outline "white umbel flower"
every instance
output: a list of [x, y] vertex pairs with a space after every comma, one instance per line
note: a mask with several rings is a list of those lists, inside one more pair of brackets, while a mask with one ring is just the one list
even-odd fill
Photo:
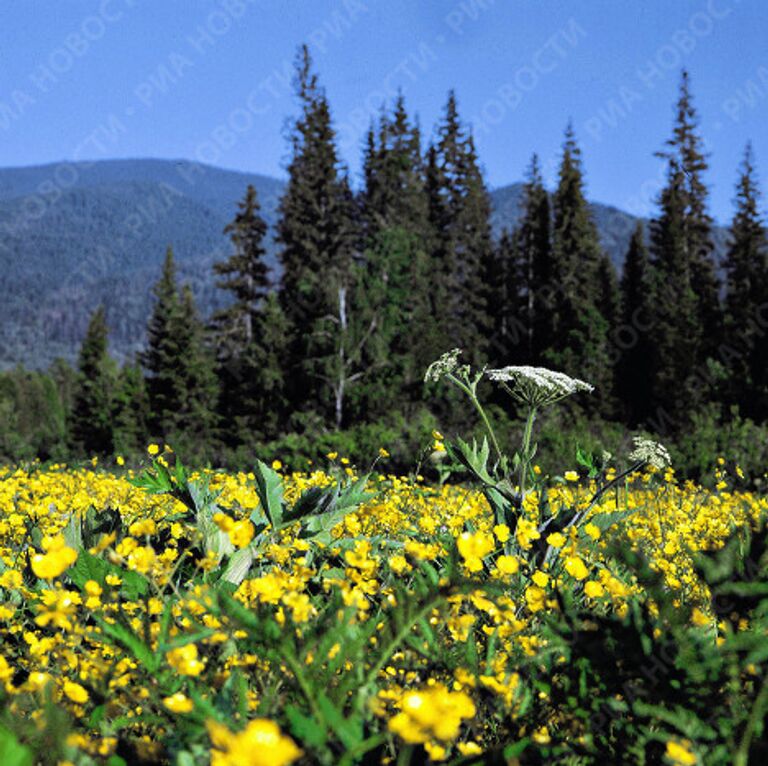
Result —
[[517, 401], [532, 407], [541, 407], [551, 404], [578, 392], [593, 392], [593, 386], [578, 379], [572, 378], [565, 374], [540, 367], [522, 366], [508, 366], [503, 368], [490, 370], [486, 373], [490, 379], [501, 383], [511, 396]]
[[634, 447], [633, 451], [629, 455], [629, 459], [635, 462], [644, 462], [653, 466], [658, 469], [663, 469], [671, 464], [671, 459], [668, 451], [663, 445], [648, 438], [637, 436], [633, 437]]
[[458, 358], [462, 352], [460, 348], [457, 348], [445, 353], [428, 367], [424, 379], [426, 383], [437, 382], [444, 376], [455, 372], [468, 371], [468, 366], [459, 364]]

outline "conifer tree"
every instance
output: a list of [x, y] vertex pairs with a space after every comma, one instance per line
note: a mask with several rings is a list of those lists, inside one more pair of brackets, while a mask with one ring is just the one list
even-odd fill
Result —
[[80, 351], [78, 363], [78, 373], [70, 425], [70, 431], [73, 448], [81, 454], [96, 454], [103, 455], [111, 453], [113, 448], [113, 427], [111, 413], [112, 380], [109, 371], [109, 359], [107, 353], [107, 328], [104, 307], [100, 306], [92, 315]]
[[521, 268], [521, 287], [523, 294], [523, 311], [518, 321], [522, 324], [526, 337], [524, 347], [525, 357], [529, 363], [541, 362], [543, 352], [554, 343], [555, 332], [553, 320], [554, 314], [550, 305], [550, 298], [555, 288], [555, 273], [551, 243], [551, 217], [549, 196], [544, 187], [538, 157], [535, 153], [531, 161], [524, 190], [522, 217], [518, 237], [518, 249]]
[[116, 453], [124, 455], [141, 455], [148, 442], [149, 434], [150, 404], [145, 380], [140, 363], [126, 363], [121, 370], [115, 385], [115, 391], [112, 404], [114, 428], [114, 449]]
[[214, 264], [214, 273], [222, 278], [216, 286], [231, 293], [234, 300], [229, 307], [217, 313], [213, 319], [217, 332], [217, 345], [226, 346], [235, 354], [249, 344], [254, 336], [254, 322], [270, 286], [264, 241], [268, 226], [259, 213], [260, 208], [255, 187], [249, 184], [244, 198], [233, 221], [225, 227], [224, 233], [229, 234], [235, 251], [227, 260]]
[[180, 292], [177, 283], [172, 249], [168, 248], [161, 276], [153, 291], [156, 298], [155, 306], [148, 325], [148, 344], [141, 361], [149, 373], [148, 387], [152, 414], [151, 428], [154, 434], [190, 453], [199, 455], [211, 446], [207, 442], [215, 432], [217, 390], [213, 357], [207, 346], [204, 326], [198, 315], [191, 290], [187, 284]]
[[436, 239], [434, 276], [447, 278], [442, 288], [444, 304], [439, 320], [446, 323], [453, 345], [463, 348], [470, 362], [479, 363], [484, 359], [491, 322], [483, 280], [484, 264], [491, 256], [490, 199], [479, 167], [473, 138], [470, 131], [460, 121], [455, 93], [450, 91], [444, 116], [438, 128], [438, 138], [433, 152], [428, 155], [428, 191], [431, 196], [429, 208]]
[[406, 111], [404, 97], [399, 93], [391, 112], [383, 109], [377, 132], [372, 125], [368, 135], [363, 164], [364, 189], [362, 195], [363, 219], [369, 244], [380, 230], [397, 227], [424, 238], [428, 232], [427, 215], [427, 199], [421, 149], [420, 131], [418, 125], [412, 124]]
[[652, 310], [651, 276], [649, 259], [644, 237], [643, 223], [638, 222], [631, 239], [625, 259], [620, 286], [620, 320], [612, 337], [619, 354], [616, 375], [616, 387], [626, 421], [633, 426], [643, 423], [651, 413], [651, 382], [652, 341], [649, 333]]
[[567, 373], [580, 376], [593, 383], [600, 392], [600, 405], [605, 407], [611, 398], [612, 366], [609, 361], [608, 344], [609, 325], [601, 310], [600, 281], [600, 266], [603, 256], [596, 228], [584, 194], [581, 156], [571, 125], [567, 127], [559, 175], [559, 183], [553, 199], [552, 270], [556, 287], [552, 290], [548, 308], [552, 315], [553, 338], [541, 356]]
[[355, 242], [357, 235], [356, 206], [347, 180], [338, 160], [328, 101], [313, 72], [307, 47], [302, 46], [298, 59], [296, 89], [303, 111], [294, 126], [288, 186], [280, 204], [278, 240], [282, 246], [280, 256], [283, 268], [280, 302], [289, 328], [290, 340], [286, 380], [290, 385], [289, 395], [297, 409], [306, 410], [313, 408], [325, 422], [338, 426], [344, 420], [344, 399], [360, 370], [352, 370], [357, 361], [351, 352], [349, 335]]
[[265, 378], [269, 374], [260, 363], [270, 353], [265, 347], [263, 312], [270, 285], [264, 242], [268, 226], [259, 213], [260, 208], [255, 188], [250, 184], [235, 218], [225, 229], [232, 241], [234, 252], [227, 260], [214, 265], [214, 272], [224, 278], [216, 283], [219, 288], [229, 291], [234, 299], [230, 306], [213, 316], [220, 389], [220, 413], [223, 419], [225, 439], [233, 446], [241, 442], [252, 443], [258, 434], [267, 414], [257, 404], [264, 401], [260, 389], [266, 385]]
[[684, 234], [687, 257], [690, 262], [691, 286], [697, 298], [697, 316], [701, 329], [698, 362], [703, 363], [707, 356], [713, 355], [721, 337], [721, 309], [719, 301], [719, 286], [713, 256], [712, 219], [708, 212], [708, 190], [703, 180], [708, 164], [702, 140], [698, 133], [699, 119], [691, 97], [689, 72], [683, 70], [681, 80], [680, 93], [676, 106], [676, 118], [672, 137], [667, 143], [667, 151], [660, 154], [669, 161], [675, 160], [683, 174], [682, 190], [684, 201]]
[[758, 210], [760, 194], [756, 177], [752, 147], [748, 144], [744, 153], [736, 195], [736, 211], [731, 224], [729, 246], [724, 265], [726, 273], [725, 320], [725, 335], [721, 356], [728, 369], [731, 401], [739, 405], [744, 414], [763, 421], [768, 415], [768, 376], [765, 371], [768, 352], [764, 322], [765, 301], [768, 296], [768, 244], [764, 225]]
[[174, 256], [172, 248], [168, 246], [160, 278], [153, 288], [155, 303], [147, 328], [147, 347], [141, 356], [142, 364], [149, 374], [148, 385], [152, 416], [150, 425], [153, 432], [158, 435], [177, 421], [180, 404], [184, 397], [183, 385], [177, 363], [184, 351], [176, 334], [179, 310], [179, 299]]
[[700, 401], [698, 394], [691, 386], [690, 377], [701, 359], [702, 335], [698, 297], [694, 289], [685, 218], [687, 197], [683, 171], [674, 159], [669, 159], [666, 185], [659, 197], [660, 213], [651, 223], [651, 286], [653, 299], [652, 334], [653, 344], [652, 370], [654, 421], [680, 425], [680, 418]]
[[530, 339], [530, 327], [528, 323], [526, 277], [525, 264], [521, 262], [520, 233], [504, 229], [497, 244], [490, 252], [484, 267], [484, 282], [487, 305], [494, 307], [491, 317], [491, 329], [488, 346], [488, 363], [493, 366], [528, 363], [528, 346]]

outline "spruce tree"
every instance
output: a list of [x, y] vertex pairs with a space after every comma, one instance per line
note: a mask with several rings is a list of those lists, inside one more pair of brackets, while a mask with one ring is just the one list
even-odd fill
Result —
[[542, 354], [543, 359], [560, 368], [566, 373], [580, 377], [594, 384], [600, 393], [600, 406], [605, 412], [611, 400], [612, 390], [612, 367], [610, 363], [608, 343], [609, 324], [602, 312], [600, 289], [600, 273], [603, 256], [596, 228], [584, 192], [581, 156], [571, 125], [566, 131], [558, 185], [553, 201], [552, 268], [554, 283], [548, 307], [551, 316], [553, 336]]
[[520, 233], [504, 229], [497, 244], [490, 252], [484, 267], [484, 280], [487, 305], [494, 307], [491, 317], [491, 331], [488, 344], [488, 363], [493, 366], [527, 363], [530, 338], [527, 307], [527, 289], [525, 265], [521, 260]]
[[708, 212], [708, 190], [703, 179], [708, 167], [707, 156], [704, 151], [703, 142], [698, 133], [699, 119], [691, 97], [689, 73], [684, 70], [682, 75], [673, 136], [667, 143], [667, 151], [661, 153], [669, 160], [675, 159], [683, 174], [684, 214], [685, 242], [691, 266], [691, 286], [697, 297], [697, 314], [701, 329], [701, 345], [698, 363], [703, 363], [707, 356], [713, 355], [721, 337], [721, 309], [719, 299], [719, 287], [713, 255], [714, 245], [712, 239], [712, 219]]
[[70, 424], [70, 432], [73, 448], [80, 454], [94, 454], [103, 455], [110, 454], [113, 449], [113, 430], [111, 407], [112, 381], [109, 369], [109, 359], [107, 353], [107, 329], [104, 306], [100, 306], [92, 315], [80, 350], [78, 362], [78, 373]]
[[150, 424], [153, 433], [160, 435], [168, 428], [174, 426], [179, 416], [179, 408], [184, 396], [183, 384], [177, 362], [184, 353], [180, 338], [176, 336], [179, 310], [179, 299], [173, 250], [168, 246], [160, 278], [153, 288], [155, 303], [147, 328], [147, 346], [141, 357], [142, 364], [149, 374], [148, 385], [152, 416]]
[[255, 188], [249, 184], [244, 200], [240, 203], [238, 213], [224, 231], [229, 234], [235, 251], [226, 261], [214, 265], [215, 273], [224, 278], [217, 282], [217, 286], [232, 293], [233, 300], [229, 307], [215, 314], [212, 321], [215, 336], [220, 389], [220, 413], [223, 419], [224, 437], [232, 446], [243, 442], [252, 443], [265, 413], [253, 407], [262, 399], [259, 389], [264, 385], [258, 360], [265, 354], [262, 316], [270, 285], [264, 242], [268, 226], [259, 213], [260, 208]]
[[435, 233], [433, 278], [444, 281], [439, 287], [438, 321], [444, 322], [452, 345], [464, 348], [468, 361], [478, 364], [484, 360], [491, 323], [483, 279], [484, 265], [491, 256], [490, 199], [479, 167], [473, 138], [470, 131], [460, 121], [455, 94], [450, 91], [443, 119], [438, 127], [438, 138], [435, 147], [428, 153], [427, 184], [430, 217]]
[[551, 217], [549, 196], [544, 187], [538, 157], [534, 154], [530, 164], [524, 189], [522, 216], [517, 240], [521, 271], [521, 287], [523, 295], [523, 310], [517, 322], [525, 331], [524, 355], [528, 363], [539, 363], [545, 350], [553, 346], [555, 335], [553, 318], [554, 313], [550, 304], [555, 287], [556, 273], [554, 267], [551, 243]]
[[177, 284], [173, 253], [170, 247], [167, 252], [161, 276], [153, 291], [156, 298], [155, 306], [148, 325], [148, 344], [141, 361], [149, 373], [148, 385], [152, 416], [150, 426], [154, 435], [160, 437], [190, 454], [198, 456], [210, 453], [211, 445], [209, 441], [215, 435], [217, 388], [213, 355], [207, 345], [204, 326], [197, 312], [191, 290], [187, 284], [181, 291]]
[[281, 201], [278, 240], [281, 245], [280, 258], [283, 267], [280, 302], [289, 329], [290, 341], [286, 373], [292, 403], [297, 410], [314, 410], [324, 422], [338, 426], [344, 420], [344, 400], [359, 370], [353, 370], [356, 360], [351, 352], [349, 335], [353, 265], [357, 233], [356, 206], [347, 180], [338, 160], [328, 101], [313, 72], [307, 47], [300, 49], [295, 88], [303, 109], [291, 135], [292, 148], [287, 189]]
[[686, 196], [684, 174], [675, 160], [669, 160], [666, 185], [659, 197], [660, 213], [651, 223], [651, 281], [653, 301], [652, 332], [653, 346], [652, 369], [652, 384], [655, 428], [679, 427], [683, 422], [682, 418], [700, 401], [699, 393], [691, 385], [690, 376], [701, 359], [702, 335], [698, 297], [693, 287], [692, 264], [689, 255], [685, 217], [686, 213]]
[[150, 405], [146, 383], [140, 363], [126, 363], [121, 370], [115, 385], [115, 391], [112, 403], [114, 428], [114, 449], [117, 454], [137, 456], [142, 454], [148, 442], [149, 434]]
[[227, 308], [217, 313], [213, 319], [217, 332], [218, 346], [228, 346], [235, 355], [251, 342], [254, 336], [254, 323], [270, 285], [264, 241], [267, 231], [267, 224], [259, 214], [260, 208], [255, 187], [249, 184], [244, 198], [233, 221], [225, 227], [224, 233], [229, 234], [235, 251], [227, 260], [214, 264], [214, 273], [223, 278], [216, 283], [218, 287], [231, 293], [233, 301]]
[[764, 224], [758, 210], [760, 194], [756, 177], [752, 147], [749, 143], [745, 150], [737, 186], [736, 209], [730, 228], [729, 246], [724, 265], [726, 273], [725, 316], [725, 336], [720, 355], [729, 372], [729, 392], [732, 403], [738, 404], [743, 413], [759, 420], [768, 417], [768, 376], [765, 371], [768, 348], [763, 314], [768, 290], [768, 246]]
[[616, 387], [625, 420], [633, 426], [643, 423], [651, 413], [651, 379], [652, 342], [649, 332], [652, 313], [652, 288], [649, 258], [644, 238], [643, 224], [639, 221], [633, 233], [625, 258], [620, 286], [620, 320], [612, 335], [613, 343], [619, 354], [616, 373]]

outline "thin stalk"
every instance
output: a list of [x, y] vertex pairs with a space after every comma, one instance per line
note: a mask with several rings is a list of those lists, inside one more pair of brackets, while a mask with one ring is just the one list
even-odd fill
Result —
[[747, 766], [751, 744], [758, 724], [764, 719], [768, 702], [768, 676], [766, 676], [763, 681], [759, 694], [752, 708], [744, 731], [740, 740], [739, 747], [734, 759], [734, 766]]
[[520, 489], [521, 498], [524, 498], [526, 489], [527, 475], [530, 470], [530, 464], [531, 460], [530, 453], [530, 446], [532, 435], [533, 427], [537, 412], [536, 407], [531, 407], [528, 414], [524, 431], [523, 440], [519, 480], [518, 482]]
[[468, 396], [480, 416], [489, 435], [498, 459], [501, 462], [503, 455], [488, 417], [478, 399], [473, 386], [468, 385], [450, 373], [447, 377]]

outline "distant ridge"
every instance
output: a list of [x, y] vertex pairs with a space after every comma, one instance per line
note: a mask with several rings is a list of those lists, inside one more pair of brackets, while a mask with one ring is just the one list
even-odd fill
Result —
[[[150, 287], [157, 278], [165, 248], [171, 243], [177, 256], [181, 278], [191, 283], [204, 315], [221, 305], [224, 296], [215, 288], [210, 266], [231, 250], [222, 230], [232, 217], [248, 183], [256, 186], [265, 219], [273, 227], [284, 181], [267, 176], [222, 169], [183, 160], [128, 159], [0, 169], [0, 368], [21, 364], [44, 369], [58, 356], [72, 360], [76, 355], [90, 313], [101, 301], [106, 305], [112, 353], [126, 359], [143, 346], [145, 320], [151, 305]], [[637, 219], [610, 206], [594, 203], [592, 208], [604, 248], [619, 267]], [[516, 224], [523, 188], [518, 182], [492, 191], [494, 233]], [[269, 243], [270, 265], [276, 264], [276, 247]], [[724, 232], [718, 231], [718, 249], [723, 248]]]

